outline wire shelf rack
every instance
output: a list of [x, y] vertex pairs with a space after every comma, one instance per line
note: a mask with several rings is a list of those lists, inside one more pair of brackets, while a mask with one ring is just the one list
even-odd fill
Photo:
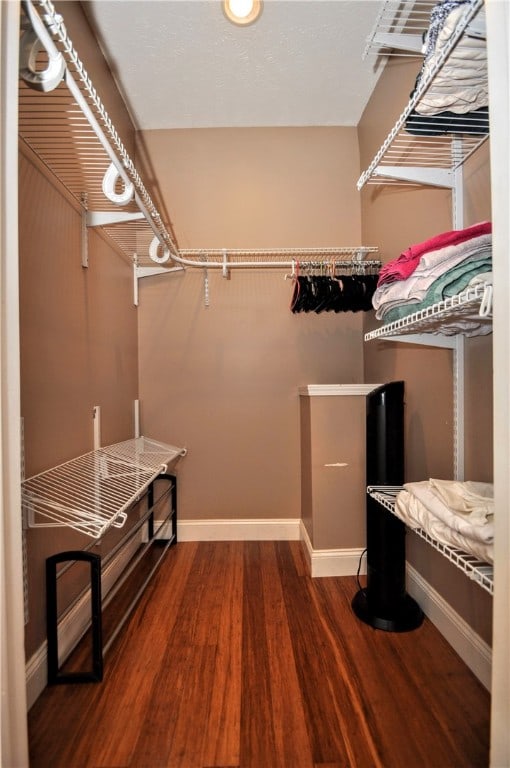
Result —
[[[439, 552], [477, 584], [492, 595], [494, 590], [493, 583], [493, 566], [468, 553], [437, 541], [421, 528], [411, 528], [412, 532], [416, 534]], [[402, 486], [370, 486], [366, 489], [368, 494], [386, 509], [395, 515], [395, 502], [397, 494], [402, 490]]]
[[[67, 32], [63, 19], [50, 0], [37, 0], [39, 14], [31, 1], [23, 0], [21, 59], [27, 62], [21, 69], [19, 93], [19, 136], [85, 210], [116, 214], [122, 209], [121, 223], [102, 226], [103, 230], [131, 260], [136, 252], [147, 253], [154, 238], [170, 255], [178, 253], [175, 237], [169, 224], [165, 224], [123, 143]], [[45, 76], [59, 61], [61, 68], [53, 79]], [[124, 185], [123, 193], [118, 189]]]
[[[488, 120], [479, 112], [469, 113], [452, 117], [450, 126], [444, 121], [448, 118], [438, 115], [429, 119], [426, 127], [416, 117], [416, 107], [432, 85], [435, 78], [467, 30], [474, 25], [483, 6], [483, 0], [474, 0], [466, 6], [466, 10], [444, 48], [422, 78], [405, 108], [369, 166], [362, 174], [357, 183], [358, 191], [367, 184], [404, 185], [416, 185], [429, 184], [434, 186], [453, 187], [455, 182], [454, 174], [488, 138]], [[412, 134], [407, 129], [411, 116], [413, 120]]]
[[490, 333], [492, 329], [492, 284], [484, 282], [469, 287], [457, 295], [445, 299], [426, 308], [408, 315], [398, 320], [386, 324], [365, 334], [365, 341], [381, 338], [419, 333], [440, 334], [444, 336], [451, 336], [460, 334], [479, 335]]
[[168, 469], [168, 465], [186, 454], [186, 449], [164, 444], [145, 437], [138, 437], [90, 452], [22, 481], [22, 503], [29, 527], [66, 526], [98, 540], [111, 526], [120, 528], [125, 524], [129, 507], [140, 498], [153, 480]]

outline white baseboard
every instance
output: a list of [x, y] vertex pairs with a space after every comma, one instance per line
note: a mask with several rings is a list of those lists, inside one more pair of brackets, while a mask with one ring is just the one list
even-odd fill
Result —
[[490, 692], [491, 682], [492, 651], [490, 647], [441, 596], [411, 565], [407, 564], [407, 591], [418, 603], [426, 615], [484, 686]]
[[179, 542], [204, 541], [227, 541], [300, 540], [300, 519], [260, 519], [206, 520], [177, 520], [177, 538]]
[[[90, 588], [59, 622], [58, 630], [59, 644], [59, 665], [64, 661], [88, 628], [90, 621]], [[47, 644], [45, 640], [39, 648], [26, 663], [26, 685], [28, 710], [32, 706], [47, 685]], [[140, 545], [138, 538], [134, 537], [107, 566], [102, 573], [101, 588], [103, 597], [107, 595]]]
[[308, 533], [304, 525], [301, 520], [300, 532], [302, 540], [304, 544], [306, 552], [311, 577], [346, 576], [356, 575], [359, 566], [361, 575], [366, 573], [366, 560], [363, 559], [360, 567], [360, 559], [364, 549], [360, 548], [344, 549], [314, 550], [311, 543]]

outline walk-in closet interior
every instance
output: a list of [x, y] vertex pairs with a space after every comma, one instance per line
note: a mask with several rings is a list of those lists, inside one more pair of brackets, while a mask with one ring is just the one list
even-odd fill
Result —
[[[312, 579], [360, 576], [362, 608], [353, 591], [352, 621], [372, 624], [375, 633], [418, 631], [423, 618], [433, 624], [491, 696], [490, 766], [510, 766], [509, 431], [508, 172], [510, 4], [505, 0], [264, 0], [259, 17], [239, 26], [228, 20], [219, 0], [2, 2], [2, 393], [3, 528], [2, 751], [5, 766], [28, 766], [27, 713], [49, 685], [99, 685], [130, 612], [162, 561], [173, 557], [182, 542], [298, 540]], [[413, 618], [378, 616], [370, 593], [403, 590]], [[440, 495], [449, 520], [430, 517], [420, 500]], [[92, 639], [77, 672], [65, 663], [84, 635]], [[392, 427], [392, 386], [403, 396]], [[113, 626], [107, 612], [119, 602], [125, 609]], [[383, 436], [366, 422], [373, 407]], [[318, 69], [310, 75], [306, 65], [312, 53]]]

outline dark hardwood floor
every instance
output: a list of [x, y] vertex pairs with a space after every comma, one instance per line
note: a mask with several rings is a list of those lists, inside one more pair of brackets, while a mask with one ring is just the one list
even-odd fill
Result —
[[172, 548], [132, 616], [105, 658], [105, 677], [103, 683], [59, 685], [46, 690], [29, 713], [31, 768], [428, 768], [471, 768], [488, 765], [489, 723], [489, 695], [428, 620], [415, 632], [398, 634], [374, 630], [355, 619], [349, 604], [357, 589], [355, 577], [310, 579], [299, 542], [181, 543]]

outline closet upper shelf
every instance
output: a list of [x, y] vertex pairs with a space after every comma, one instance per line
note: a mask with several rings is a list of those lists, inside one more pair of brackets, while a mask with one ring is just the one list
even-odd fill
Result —
[[444, 336], [451, 336], [459, 334], [472, 335], [482, 335], [492, 332], [492, 285], [488, 283], [479, 283], [468, 288], [455, 296], [449, 297], [431, 306], [380, 327], [365, 334], [365, 341], [417, 333], [440, 334]]
[[[448, 122], [446, 116], [452, 113], [447, 112], [426, 118], [426, 127], [424, 119], [417, 114], [416, 107], [430, 91], [435, 79], [464, 35], [479, 39], [482, 35], [483, 24], [476, 25], [483, 13], [483, 0], [474, 0], [462, 8], [462, 14], [452, 33], [430, 65], [424, 70], [418, 85], [405, 108], [369, 166], [360, 177], [357, 184], [359, 190], [367, 184], [429, 185], [450, 188], [454, 188], [456, 182], [455, 173], [488, 138], [488, 120], [477, 111], [454, 115]], [[421, 4], [399, 3], [402, 9], [411, 6], [418, 8]]]
[[138, 500], [154, 479], [168, 470], [168, 465], [186, 454], [186, 449], [167, 445], [145, 437], [139, 437], [95, 450], [22, 481], [22, 499], [29, 527], [66, 526], [95, 539], [99, 538], [111, 527], [123, 527], [130, 506]]

